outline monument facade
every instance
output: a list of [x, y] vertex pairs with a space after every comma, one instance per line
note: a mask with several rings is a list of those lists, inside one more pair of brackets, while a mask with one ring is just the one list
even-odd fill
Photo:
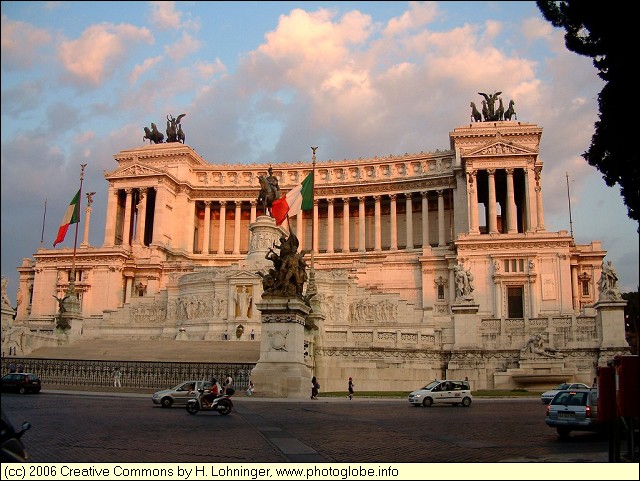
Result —
[[[71, 278], [72, 248], [40, 249], [18, 268], [23, 299], [8, 330], [3, 319], [3, 351], [25, 356], [55, 342], [77, 343], [87, 339], [184, 340], [222, 340], [226, 332], [230, 342], [246, 342], [253, 331], [257, 341], [266, 335], [261, 312], [270, 302], [262, 296], [270, 264], [267, 253], [283, 236], [296, 235], [301, 251], [313, 252], [314, 297], [291, 318], [291, 341], [307, 347], [298, 372], [315, 375], [325, 391], [343, 390], [349, 376], [359, 379], [360, 390], [411, 390], [435, 377], [469, 378], [474, 389], [548, 386], [559, 378], [591, 384], [597, 366], [626, 351], [621, 296], [610, 288], [602, 298], [601, 276], [606, 252], [599, 241], [577, 246], [567, 231], [548, 232], [544, 221], [542, 161], [539, 154], [542, 127], [513, 119], [470, 123], [452, 130], [446, 150], [348, 160], [255, 165], [210, 163], [183, 142], [153, 143], [118, 152], [113, 170], [104, 174], [108, 189], [104, 242], [98, 247], [84, 242], [76, 251], [74, 279], [81, 314], [62, 340], [56, 332], [57, 300], [66, 294]], [[259, 178], [275, 177], [282, 196], [299, 184], [312, 170], [316, 172], [313, 211], [303, 211], [275, 229], [264, 203], [258, 202]], [[277, 305], [275, 319], [286, 317], [286, 306]], [[269, 336], [281, 331], [274, 320], [269, 327]], [[11, 336], [9, 330], [21, 333], [22, 341]]]

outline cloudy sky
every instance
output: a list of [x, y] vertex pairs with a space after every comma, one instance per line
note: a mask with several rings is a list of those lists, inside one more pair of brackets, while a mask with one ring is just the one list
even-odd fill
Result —
[[[187, 143], [211, 164], [310, 161], [310, 146], [318, 146], [317, 157], [321, 161], [449, 149], [448, 132], [470, 122], [470, 100], [480, 104], [479, 92], [503, 91], [502, 97], [515, 100], [518, 119], [544, 128], [541, 149], [545, 225], [548, 231], [573, 230], [577, 244], [600, 240], [619, 273], [623, 292], [638, 290], [638, 225], [629, 219], [617, 187], [607, 188], [600, 174], [580, 157], [589, 145], [597, 112], [597, 94], [603, 88], [590, 58], [581, 57], [565, 49], [562, 29], [554, 29], [531, 2], [1, 2], [2, 131], [1, 168], [2, 274], [9, 278], [9, 297], [15, 305], [18, 266], [41, 247], [51, 248], [64, 212], [79, 186], [80, 164], [87, 164], [82, 192], [95, 191], [89, 243], [98, 247], [103, 244], [107, 191], [104, 173], [118, 167], [112, 156], [120, 151], [143, 145], [143, 128], [153, 122], [164, 126], [167, 115], [187, 114], [182, 121]], [[59, 248], [73, 246], [73, 227]], [[81, 222], [78, 244], [84, 237]]]

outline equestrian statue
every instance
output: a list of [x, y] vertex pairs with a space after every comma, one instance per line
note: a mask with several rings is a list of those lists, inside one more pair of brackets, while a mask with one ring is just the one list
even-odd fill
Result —
[[274, 200], [280, 198], [278, 179], [273, 174], [272, 167], [269, 167], [268, 172], [269, 176], [261, 175], [258, 178], [260, 185], [260, 191], [257, 199], [259, 203], [262, 203], [264, 213], [271, 215], [271, 207]]

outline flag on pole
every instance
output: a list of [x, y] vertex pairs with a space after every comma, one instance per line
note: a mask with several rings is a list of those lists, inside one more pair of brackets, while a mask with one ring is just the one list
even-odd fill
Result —
[[301, 211], [313, 209], [313, 171], [302, 181], [300, 185], [288, 192], [285, 196], [273, 201], [271, 208], [271, 212], [276, 222], [276, 225], [280, 225], [286, 219], [287, 215], [294, 216]]
[[64, 215], [58, 231], [57, 237], [53, 244], [54, 248], [58, 244], [64, 241], [67, 232], [70, 225], [79, 222], [80, 214], [79, 216], [79, 211], [80, 189], [78, 191], [67, 208]]

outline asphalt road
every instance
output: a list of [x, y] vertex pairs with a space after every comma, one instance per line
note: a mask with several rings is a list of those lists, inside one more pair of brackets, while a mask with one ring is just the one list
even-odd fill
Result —
[[33, 462], [41, 463], [239, 463], [244, 462], [267, 463], [463, 463], [542, 462], [605, 463], [608, 459], [608, 440], [593, 433], [573, 433], [568, 441], [559, 441], [555, 430], [544, 423], [545, 405], [538, 399], [475, 399], [469, 408], [454, 406], [413, 407], [404, 399], [320, 398], [316, 400], [271, 400], [234, 396], [235, 409], [228, 417], [207, 411], [190, 416], [183, 407], [162, 408], [153, 404], [150, 395], [66, 392], [45, 392], [35, 395], [2, 394], [2, 405], [16, 425], [28, 420], [33, 426], [23, 437]]

